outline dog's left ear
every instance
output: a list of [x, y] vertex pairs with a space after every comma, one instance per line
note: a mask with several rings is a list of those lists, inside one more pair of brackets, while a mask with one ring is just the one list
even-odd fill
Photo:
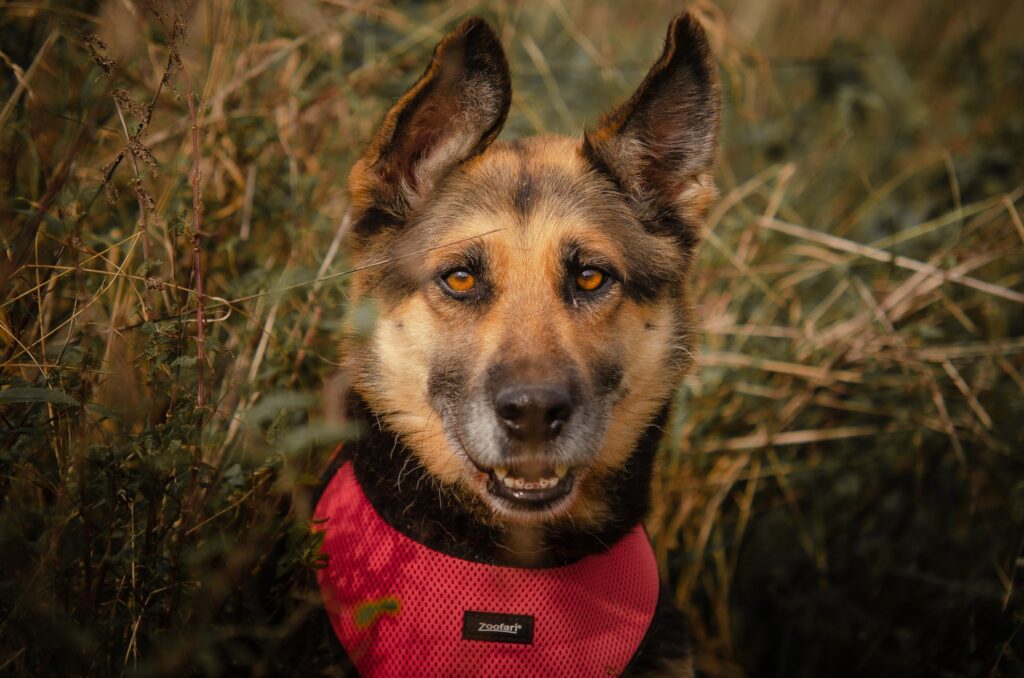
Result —
[[391, 108], [377, 132], [369, 149], [353, 168], [350, 177], [350, 197], [353, 207], [360, 211], [373, 207], [400, 218], [417, 205], [443, 175], [459, 164], [485, 150], [502, 129], [511, 101], [511, 82], [507, 60], [497, 35], [483, 19], [474, 17], [466, 20], [444, 37], [436, 47], [430, 64], [415, 85]]
[[677, 221], [689, 222], [701, 220], [716, 194], [712, 177], [720, 117], [720, 90], [716, 66], [705, 32], [698, 21], [688, 13], [674, 18], [668, 30], [662, 54], [633, 95], [625, 104], [603, 117], [595, 129], [586, 131], [582, 153], [599, 170], [608, 174], [633, 199], [645, 221], [669, 209], [675, 213]]

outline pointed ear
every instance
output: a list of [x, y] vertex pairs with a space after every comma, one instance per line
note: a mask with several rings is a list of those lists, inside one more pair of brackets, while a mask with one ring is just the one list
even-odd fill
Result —
[[498, 37], [490, 26], [481, 18], [469, 18], [446, 35], [436, 47], [430, 64], [415, 85], [390, 109], [367, 151], [354, 167], [350, 176], [350, 195], [352, 206], [358, 211], [376, 208], [402, 219], [427, 194], [441, 177], [457, 165], [485, 150], [502, 129], [511, 101], [511, 83], [507, 61]]
[[712, 175], [721, 108], [717, 68], [704, 31], [699, 22], [689, 14], [681, 14], [673, 20], [668, 30], [662, 54], [631, 98], [623, 105], [608, 114], [584, 136], [583, 155], [599, 170], [606, 174], [633, 199], [646, 223], [668, 209], [675, 211], [675, 221], [700, 221], [716, 194]]

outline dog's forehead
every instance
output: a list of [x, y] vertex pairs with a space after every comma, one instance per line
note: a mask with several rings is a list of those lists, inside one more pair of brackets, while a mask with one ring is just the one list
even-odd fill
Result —
[[606, 262], [622, 276], [627, 297], [646, 302], [678, 289], [687, 267], [685, 254], [670, 236], [653, 232], [640, 221], [626, 195], [582, 156], [579, 141], [564, 137], [533, 137], [523, 140], [498, 143], [452, 172], [425, 202], [415, 220], [388, 240], [388, 255], [397, 261], [385, 278], [406, 282], [396, 287], [409, 292], [437, 274], [440, 269], [462, 265], [496, 265], [503, 271], [546, 271], [553, 275], [562, 275], [566, 258], [583, 252], [583, 258]]
[[595, 235], [611, 226], [618, 227], [632, 217], [621, 196], [616, 194], [610, 184], [589, 165], [579, 152], [579, 141], [565, 137], [547, 136], [497, 143], [485, 153], [466, 164], [447, 181], [426, 210], [420, 225], [422, 234], [434, 241], [458, 239], [488, 232], [501, 233], [503, 238], [566, 236], [583, 231], [592, 231]]

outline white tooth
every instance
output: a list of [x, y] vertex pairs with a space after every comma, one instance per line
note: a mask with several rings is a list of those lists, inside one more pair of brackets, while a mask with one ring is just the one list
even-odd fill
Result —
[[508, 468], [500, 466], [496, 466], [494, 469], [494, 473], [499, 480], [504, 480], [508, 474]]
[[516, 489], [525, 489], [526, 483], [525, 479], [519, 478], [514, 479], [514, 485]]
[[559, 478], [557, 477], [553, 477], [546, 480], [548, 480], [548, 487], [553, 487], [557, 486], [559, 482]]
[[513, 488], [514, 486], [514, 482], [512, 478], [506, 476], [503, 480], [504, 485], [509, 488]]
[[546, 489], [550, 487], [550, 480], [546, 478], [543, 478], [538, 481], [541, 489]]
[[565, 477], [568, 471], [568, 466], [564, 464], [560, 464], [556, 466], [555, 471], [558, 478], [560, 479]]

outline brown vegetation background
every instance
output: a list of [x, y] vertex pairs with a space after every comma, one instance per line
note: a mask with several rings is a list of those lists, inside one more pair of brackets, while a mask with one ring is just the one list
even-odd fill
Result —
[[[505, 138], [547, 132], [574, 134], [634, 88], [658, 52], [664, 28], [683, 3], [564, 0], [419, 2], [341, 0], [65, 3], [0, 1], [0, 672], [24, 675], [336, 674], [334, 646], [310, 583], [318, 552], [308, 532], [308, 497], [330, 449], [347, 432], [330, 418], [340, 322], [372, 323], [372, 314], [346, 304], [346, 252], [338, 245], [347, 171], [390, 103], [414, 81], [443, 31], [470, 13], [496, 24], [512, 61], [515, 97]], [[1024, 5], [1012, 2], [705, 0], [687, 5], [704, 21], [719, 57], [727, 104], [718, 175], [722, 198], [711, 214], [699, 285], [705, 327], [698, 372], [678, 393], [648, 525], [666, 579], [692, 621], [701, 673], [711, 676], [1012, 676], [1024, 673], [1024, 560], [1024, 163]]]

